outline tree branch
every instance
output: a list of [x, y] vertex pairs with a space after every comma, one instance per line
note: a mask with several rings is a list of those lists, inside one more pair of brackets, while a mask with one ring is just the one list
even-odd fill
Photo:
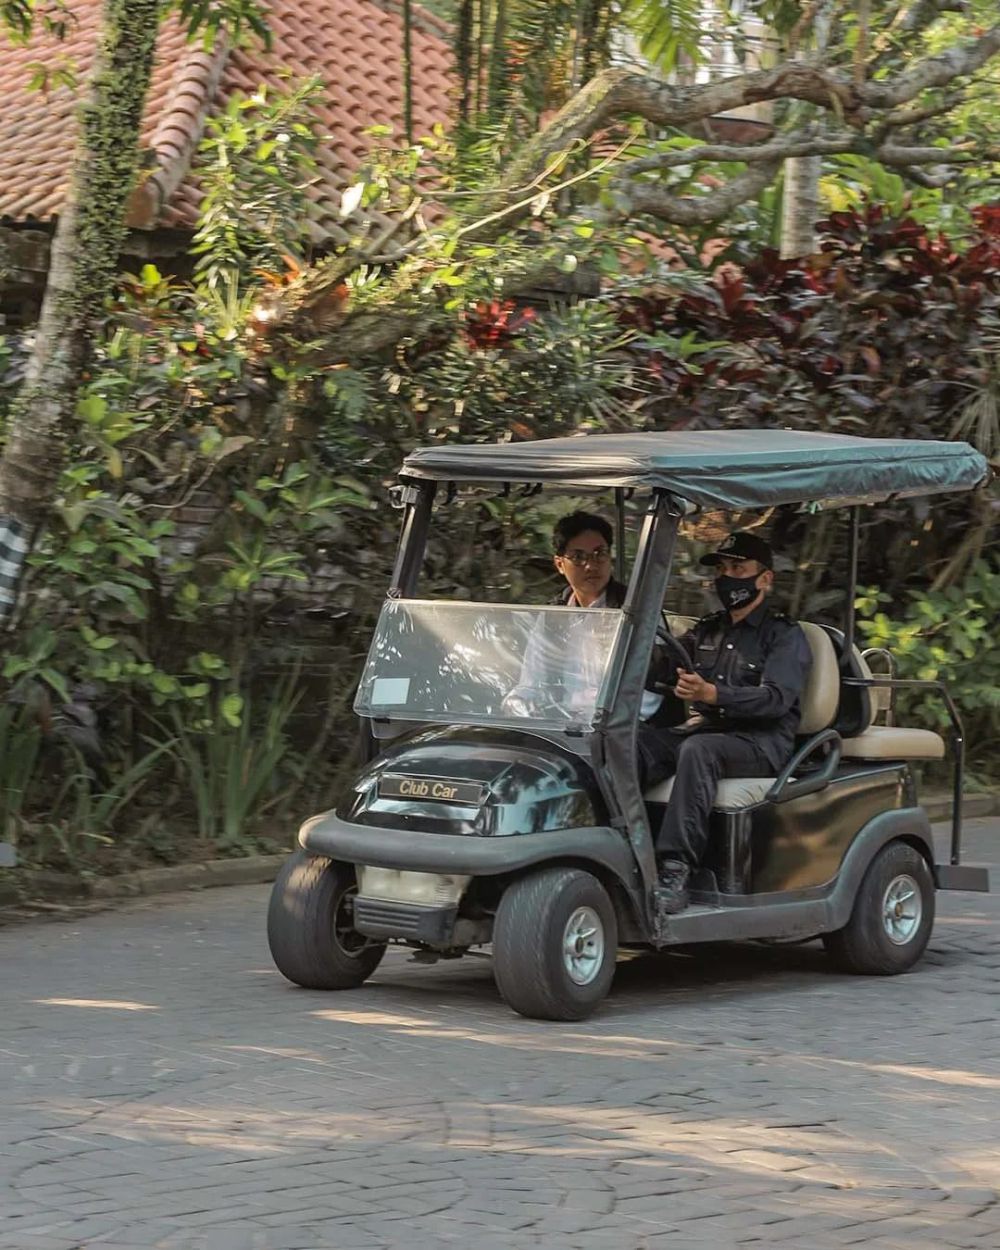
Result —
[[926, 59], [898, 75], [881, 81], [866, 83], [858, 90], [864, 105], [870, 109], [886, 109], [910, 102], [927, 89], [948, 86], [958, 78], [967, 77], [981, 68], [1000, 51], [1000, 22], [984, 32], [976, 39], [956, 44], [941, 53]]
[[961, 13], [968, 9], [967, 0], [918, 0], [908, 8], [897, 28], [902, 32], [909, 34], [921, 31], [933, 23], [940, 16], [945, 13]]
[[973, 40], [963, 41], [897, 75], [884, 80], [856, 83], [840, 72], [793, 62], [694, 86], [675, 86], [657, 77], [620, 69], [608, 69], [589, 82], [559, 113], [512, 164], [505, 186], [530, 182], [534, 172], [560, 152], [564, 152], [624, 116], [637, 115], [655, 125], [685, 129], [713, 115], [780, 98], [801, 100], [842, 114], [849, 121], [860, 125], [871, 112], [905, 105], [929, 88], [943, 87], [978, 70], [1000, 51], [1000, 23]]
[[883, 164], [894, 167], [920, 165], [936, 165], [944, 167], [956, 163], [965, 163], [974, 158], [974, 152], [960, 148], [943, 149], [935, 146], [910, 146], [885, 143], [875, 150], [876, 157]]
[[917, 125], [949, 111], [964, 99], [960, 91], [946, 93], [935, 102], [891, 113], [879, 122], [879, 133]]
[[[941, 185], [949, 179], [946, 161], [972, 159], [972, 152], [886, 142], [886, 135], [937, 114], [940, 106], [919, 103], [912, 109], [903, 108], [931, 89], [944, 88], [982, 68], [1000, 49], [999, 23], [972, 40], [964, 40], [885, 79], [858, 81], [834, 69], [795, 61], [691, 87], [670, 84], [656, 76], [621, 68], [606, 70], [592, 79], [510, 163], [504, 177], [472, 200], [463, 215], [455, 261], [461, 263], [466, 245], [476, 240], [486, 219], [509, 228], [528, 212], [536, 196], [524, 194], [526, 187], [549, 193], [566, 156], [624, 120], [642, 118], [653, 126], [686, 130], [710, 117], [767, 100], [795, 99], [835, 114], [839, 124], [833, 133], [799, 128], [753, 145], [709, 143], [628, 161], [612, 171], [616, 205], [600, 217], [615, 222], [646, 214], [687, 227], [716, 222], [765, 189], [787, 157], [860, 152], [901, 170], [921, 185]], [[337, 310], [339, 319], [324, 323], [312, 313], [323, 308], [332, 283], [343, 278], [343, 264], [335, 262], [275, 312], [270, 333], [298, 335], [300, 340], [323, 337], [322, 360], [352, 362], [377, 354], [411, 337], [425, 337], [449, 320], [440, 311], [435, 295], [417, 295], [418, 285], [427, 279], [427, 265], [417, 265], [411, 277], [400, 271], [397, 302], [382, 309]], [[643, 174], [706, 161], [745, 162], [745, 171], [703, 194], [678, 195]], [[506, 274], [505, 294], [523, 289], [523, 274]], [[403, 250], [417, 261], [424, 244], [408, 242]], [[947, 108], [957, 97], [952, 91], [939, 109]]]
[[798, 156], [834, 154], [854, 151], [864, 144], [864, 138], [853, 131], [821, 135], [813, 130], [801, 130], [787, 133], [755, 145], [733, 144], [706, 144], [683, 149], [677, 149], [623, 163], [617, 171], [618, 179], [632, 177], [651, 171], [669, 169], [702, 162], [743, 162], [750, 164], [775, 161]]
[[945, 150], [935, 146], [911, 146], [888, 143], [875, 143], [865, 135], [852, 130], [819, 135], [810, 129], [778, 136], [769, 141], [750, 146], [731, 144], [704, 145], [665, 152], [631, 161], [620, 166], [615, 182], [616, 189], [627, 194], [626, 181], [645, 173], [705, 162], [744, 162], [749, 165], [772, 164], [794, 157], [861, 153], [893, 167], [927, 164], [943, 166], [957, 161], [965, 163], [974, 158], [974, 152], [953, 148]]
[[655, 183], [633, 182], [623, 191], [628, 207], [625, 217], [639, 214], [647, 214], [672, 223], [687, 226], [705, 225], [721, 219], [741, 204], [757, 196], [775, 177], [781, 164], [780, 160], [753, 166], [703, 197], [679, 196], [673, 195], [665, 188]]

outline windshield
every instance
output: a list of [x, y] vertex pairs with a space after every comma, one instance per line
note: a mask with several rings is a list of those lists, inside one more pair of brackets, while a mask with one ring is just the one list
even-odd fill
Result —
[[601, 699], [611, 656], [623, 621], [619, 610], [591, 608], [508, 606], [417, 600], [388, 600], [382, 609], [354, 705], [357, 712], [376, 722], [400, 720], [424, 722], [524, 725], [560, 730], [590, 728]]

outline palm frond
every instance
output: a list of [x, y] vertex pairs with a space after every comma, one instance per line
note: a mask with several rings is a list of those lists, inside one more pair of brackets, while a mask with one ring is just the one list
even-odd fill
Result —
[[622, 16], [625, 24], [634, 36], [642, 55], [664, 73], [672, 72], [685, 62], [697, 64], [706, 59], [703, 44], [705, 33], [705, 7], [701, 0], [626, 0], [622, 7]]

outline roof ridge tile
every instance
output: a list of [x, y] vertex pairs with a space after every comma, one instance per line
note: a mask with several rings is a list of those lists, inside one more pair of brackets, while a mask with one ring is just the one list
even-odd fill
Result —
[[[217, 48], [214, 52], [186, 43], [184, 28], [172, 20], [161, 29], [141, 143], [155, 161], [130, 203], [129, 224], [134, 228], [192, 229], [202, 193], [191, 167], [208, 113], [219, 110], [238, 90], [252, 95], [261, 82], [277, 84], [280, 71], [286, 67], [294, 80], [319, 75], [327, 86], [315, 109], [316, 130], [321, 137], [317, 176], [309, 190], [319, 240], [341, 239], [338, 212], [341, 192], [374, 143], [365, 132], [374, 123], [387, 124], [401, 135], [403, 115], [401, 0], [281, 0], [273, 0], [271, 51]], [[72, 0], [76, 22], [68, 45], [34, 38], [27, 49], [8, 49], [0, 60], [0, 166], [6, 174], [0, 185], [0, 217], [9, 221], [46, 220], [59, 213], [68, 181], [76, 132], [76, 93], [60, 88], [45, 94], [27, 91], [30, 61], [52, 62], [65, 51], [72, 51], [81, 79], [89, 72], [96, 46], [100, 0]], [[422, 134], [451, 114], [454, 99], [448, 24], [414, 3], [414, 133]]]
[[202, 137], [206, 119], [217, 91], [230, 51], [228, 41], [219, 37], [210, 51], [199, 45], [189, 45], [178, 74], [171, 84], [160, 118], [146, 145], [156, 155], [157, 167], [135, 190], [129, 207], [128, 224], [133, 227], [147, 228], [156, 224], [166, 205], [189, 173], [193, 157]]

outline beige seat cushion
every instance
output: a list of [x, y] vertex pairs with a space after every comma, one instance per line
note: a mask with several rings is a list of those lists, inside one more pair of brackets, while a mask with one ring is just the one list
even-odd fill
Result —
[[842, 746], [842, 757], [865, 760], [892, 759], [942, 759], [945, 755], [945, 741], [939, 734], [927, 730], [873, 725], [862, 734], [854, 738], [845, 739]]
[[[776, 777], [768, 778], [727, 778], [720, 781], [717, 786], [714, 806], [719, 809], [728, 810], [739, 810], [763, 802], [767, 793], [775, 783]], [[675, 779], [672, 777], [645, 792], [646, 802], [666, 803], [670, 799]]]

